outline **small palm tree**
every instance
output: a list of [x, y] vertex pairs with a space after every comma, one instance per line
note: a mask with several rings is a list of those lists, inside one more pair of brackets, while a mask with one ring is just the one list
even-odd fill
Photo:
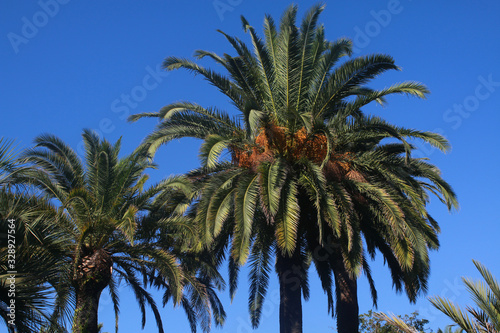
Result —
[[[100, 295], [104, 289], [108, 288], [114, 306], [117, 330], [119, 309], [118, 282], [123, 279], [132, 289], [140, 306], [143, 328], [145, 324], [145, 304], [149, 305], [154, 313], [159, 332], [163, 332], [163, 326], [157, 305], [145, 287], [149, 284], [165, 288], [164, 304], [171, 298], [175, 304], [183, 305], [195, 333], [197, 319], [206, 322], [202, 328], [206, 331], [210, 329], [210, 316], [213, 312], [216, 323], [221, 324], [225, 315], [210, 284], [212, 278], [221, 278], [213, 273], [207, 272], [208, 263], [196, 266], [193, 258], [188, 265], [183, 265], [181, 255], [185, 255], [187, 242], [174, 243], [174, 235], [185, 234], [182, 223], [168, 222], [165, 215], [157, 218], [149, 218], [147, 212], [157, 210], [155, 196], [161, 191], [166, 192], [166, 188], [176, 188], [176, 179], [172, 178], [144, 190], [144, 185], [148, 178], [144, 171], [153, 166], [141, 149], [123, 158], [119, 158], [120, 141], [113, 145], [105, 140], [101, 140], [92, 132], [85, 130], [83, 135], [86, 151], [84, 166], [74, 151], [58, 138], [51, 135], [43, 135], [35, 138], [36, 146], [21, 154], [21, 161], [28, 166], [14, 178], [17, 182], [33, 188], [35, 193], [52, 204], [46, 207], [45, 213], [36, 209], [30, 218], [20, 217], [19, 222], [27, 227], [19, 236], [29, 233], [33, 236], [24, 239], [24, 248], [33, 250], [27, 262], [36, 266], [38, 258], [54, 260], [52, 280], [38, 281], [42, 283], [56, 280], [53, 322], [67, 314], [68, 309], [75, 308], [72, 323], [72, 332], [98, 332], [97, 314]], [[57, 247], [47, 247], [44, 237], [57, 237]], [[38, 223], [50, 229], [41, 228], [43, 235], [38, 234], [35, 227]]]

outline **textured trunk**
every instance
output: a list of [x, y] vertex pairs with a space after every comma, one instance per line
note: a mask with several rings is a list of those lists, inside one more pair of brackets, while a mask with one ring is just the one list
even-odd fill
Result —
[[73, 323], [73, 333], [98, 333], [98, 306], [100, 295], [102, 291], [88, 283], [83, 289], [76, 292], [76, 305]]
[[108, 285], [111, 278], [112, 270], [112, 260], [110, 255], [103, 249], [93, 251], [83, 250], [81, 258], [76, 268], [73, 278], [73, 285], [76, 290], [76, 305], [72, 330], [73, 333], [98, 333], [98, 308], [99, 300], [102, 290]]
[[359, 310], [357, 296], [357, 280], [350, 275], [346, 269], [341, 254], [336, 251], [333, 255], [334, 271], [336, 294], [336, 305], [337, 327], [338, 333], [358, 333], [359, 323]]
[[292, 257], [283, 256], [278, 249], [276, 268], [278, 275], [280, 287], [280, 316], [279, 320], [280, 324], [280, 333], [302, 333], [302, 307], [301, 302], [302, 298], [301, 281], [301, 264], [297, 249]]

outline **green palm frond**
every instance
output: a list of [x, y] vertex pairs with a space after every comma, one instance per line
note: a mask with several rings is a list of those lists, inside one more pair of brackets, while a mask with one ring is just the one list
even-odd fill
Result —
[[113, 308], [115, 315], [115, 333], [118, 333], [119, 311], [119, 303], [120, 303], [118, 291], [118, 284], [115, 279], [116, 278], [111, 278], [111, 279], [108, 285], [108, 290], [113, 304]]
[[[201, 74], [206, 80], [216, 87], [223, 93], [228, 96], [229, 96], [233, 103], [239, 107], [243, 107], [242, 96], [242, 90], [240, 86], [229, 80], [225, 77], [221, 75], [210, 70], [208, 70], [200, 66], [195, 63], [188, 60], [175, 57], [169, 57], [164, 61], [163, 66], [168, 70], [172, 70], [181, 68], [186, 69], [193, 72], [197, 74]], [[130, 120], [134, 120], [138, 119], [137, 116], [131, 116]]]
[[418, 330], [413, 327], [410, 326], [406, 323], [400, 318], [393, 314], [378, 313], [374, 313], [374, 317], [387, 322], [387, 324], [388, 324], [393, 327], [404, 333], [420, 333]]
[[281, 191], [287, 176], [286, 164], [280, 159], [278, 159], [271, 163], [265, 163], [261, 165], [260, 176], [260, 184], [261, 188], [260, 192], [261, 196], [261, 206], [268, 220], [272, 222], [278, 212], [280, 203]]
[[485, 281], [485, 283], [481, 282], [475, 282], [468, 278], [462, 278], [467, 290], [471, 294], [471, 298], [477, 307], [476, 309], [469, 306], [464, 310], [449, 300], [438, 296], [429, 299], [434, 306], [444, 313], [454, 321], [456, 325], [466, 332], [485, 332], [494, 333], [500, 331], [500, 317], [499, 286], [498, 282], [487, 268], [477, 261], [473, 260], [473, 262]]
[[223, 151], [227, 149], [230, 143], [227, 139], [217, 134], [213, 134], [206, 137], [205, 140], [200, 148], [200, 158], [202, 166], [210, 168], [214, 167], [219, 161], [219, 159]]
[[233, 242], [232, 254], [240, 265], [244, 264], [246, 262], [249, 252], [248, 252], [252, 230], [253, 221], [258, 202], [258, 176], [254, 175], [244, 175], [241, 180], [235, 194], [234, 204], [235, 218], [235, 226]]
[[467, 332], [477, 332], [479, 331], [477, 326], [469, 316], [453, 303], [447, 300], [437, 297], [435, 298], [430, 298], [430, 302], [438, 309], [449, 317], [460, 327]]
[[13, 140], [9, 140], [3, 137], [0, 137], [0, 185], [3, 185], [5, 179], [9, 173], [13, 172], [15, 165], [14, 161], [18, 153], [15, 148]]
[[292, 180], [287, 180], [283, 186], [279, 209], [276, 218], [276, 228], [275, 235], [278, 249], [284, 254], [291, 255], [296, 247], [297, 236], [299, 224], [300, 213], [300, 209], [297, 198], [297, 194], [298, 190], [296, 181]]
[[255, 241], [252, 247], [252, 251], [249, 260], [250, 271], [249, 276], [250, 280], [249, 297], [248, 305], [251, 316], [252, 325], [254, 328], [258, 327], [261, 317], [263, 304], [269, 283], [273, 254], [271, 246], [272, 246], [272, 238], [267, 237], [267, 239], [263, 237]]

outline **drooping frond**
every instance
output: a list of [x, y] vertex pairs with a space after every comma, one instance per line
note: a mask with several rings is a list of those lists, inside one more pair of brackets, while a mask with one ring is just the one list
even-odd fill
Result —
[[283, 186], [279, 208], [276, 217], [276, 228], [275, 235], [278, 249], [284, 254], [291, 255], [296, 247], [297, 236], [299, 224], [300, 213], [300, 209], [297, 198], [297, 194], [298, 190], [296, 181], [292, 179], [288, 179]]
[[272, 259], [273, 253], [271, 246], [272, 244], [272, 237], [266, 236], [260, 237], [254, 242], [249, 260], [250, 271], [249, 274], [250, 283], [249, 294], [249, 301], [248, 305], [251, 318], [252, 325], [254, 328], [258, 327], [260, 320], [264, 301], [269, 283], [270, 274], [273, 261]]
[[235, 194], [235, 201], [234, 205], [235, 217], [235, 226], [232, 250], [232, 254], [238, 263], [238, 264], [243, 265], [246, 261], [249, 254], [249, 248], [254, 216], [258, 202], [258, 177], [255, 175], [245, 175], [241, 180]]

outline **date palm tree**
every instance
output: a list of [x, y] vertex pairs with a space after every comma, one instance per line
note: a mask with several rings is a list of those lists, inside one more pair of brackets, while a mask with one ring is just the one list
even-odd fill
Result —
[[301, 300], [308, 297], [307, 271], [310, 261], [314, 262], [329, 301], [329, 310], [333, 313], [333, 284], [337, 303], [336, 310], [339, 332], [357, 332], [358, 321], [356, 277], [363, 271], [373, 285], [366, 257], [380, 250], [388, 262], [397, 290], [404, 286], [411, 299], [424, 288], [428, 270], [427, 250], [438, 246], [437, 236], [438, 226], [425, 209], [429, 190], [439, 196], [450, 208], [456, 205], [455, 195], [447, 183], [442, 180], [438, 169], [423, 160], [411, 158], [411, 139], [420, 139], [442, 150], [448, 150], [448, 142], [438, 134], [396, 127], [379, 118], [364, 115], [361, 108], [373, 102], [384, 103], [387, 95], [402, 94], [424, 98], [429, 90], [418, 82], [398, 83], [379, 91], [366, 87], [367, 82], [386, 71], [399, 69], [390, 56], [378, 54], [341, 61], [352, 53], [352, 42], [346, 38], [331, 42], [325, 39], [324, 26], [316, 24], [323, 7], [315, 5], [305, 16], [300, 27], [295, 26], [297, 7], [293, 5], [284, 12], [278, 29], [269, 15], [264, 20], [264, 40], [242, 16], [243, 29], [250, 34], [254, 52], [241, 40], [221, 32], [235, 50], [236, 56], [199, 51], [194, 54], [199, 58], [210, 58], [227, 71], [227, 77], [187, 59], [168, 57], [163, 64], [167, 70], [183, 68], [202, 76], [231, 100], [239, 113], [235, 117], [215, 108], [206, 108], [191, 102], [180, 102], [167, 105], [158, 112], [133, 115], [131, 121], [144, 117], [158, 117], [162, 122], [143, 140], [151, 155], [162, 145], [179, 138], [191, 137], [203, 140], [200, 150], [201, 168], [189, 176], [202, 184], [196, 204], [196, 218], [207, 245], [222, 235], [229, 237], [231, 250], [230, 266], [235, 269], [249, 261], [251, 266], [250, 307], [253, 326], [258, 325], [271, 267], [274, 262], [280, 285], [280, 332], [302, 332]]
[[[19, 171], [20, 167], [16, 162], [17, 151], [13, 148], [13, 141], [9, 141], [2, 138], [0, 142], [0, 303], [0, 316], [10, 332], [29, 333], [37, 331], [42, 327], [46, 327], [50, 324], [53, 305], [51, 301], [51, 293], [53, 289], [55, 266], [56, 262], [53, 257], [34, 248], [26, 246], [26, 240], [33, 241], [35, 232], [39, 240], [45, 242], [47, 248], [56, 249], [58, 243], [63, 241], [58, 231], [42, 222], [50, 218], [50, 213], [54, 211], [48, 202], [42, 198], [28, 194], [17, 188], [10, 180], [14, 171]], [[33, 220], [36, 215], [42, 219], [34, 223], [28, 228], [21, 221]], [[52, 331], [63, 331], [62, 327], [54, 323]], [[30, 257], [37, 259], [30, 261]]]
[[[123, 158], [119, 158], [120, 140], [113, 145], [85, 129], [83, 136], [86, 152], [84, 165], [73, 150], [57, 137], [50, 135], [43, 135], [35, 138], [36, 148], [26, 150], [19, 159], [28, 166], [14, 178], [17, 182], [31, 187], [33, 192], [52, 205], [45, 207], [48, 212], [44, 217], [35, 210], [33, 217], [19, 220], [34, 237], [25, 239], [24, 248], [49, 252], [49, 258], [54, 258], [53, 277], [57, 283], [53, 318], [61, 318], [73, 307], [72, 332], [98, 332], [97, 314], [100, 295], [106, 287], [109, 291], [115, 312], [117, 331], [118, 327], [119, 299], [118, 290], [119, 281], [124, 280], [133, 291], [141, 310], [143, 328], [145, 324], [145, 306], [149, 305], [154, 313], [159, 332], [163, 332], [163, 326], [158, 306], [146, 288], [150, 285], [164, 288], [163, 305], [170, 299], [185, 309], [193, 332], [196, 332], [196, 322], [201, 319], [203, 331], [209, 331], [212, 312], [217, 324], [223, 323], [225, 314], [213, 289], [221, 285], [220, 276], [208, 263], [199, 264], [200, 260], [187, 254], [188, 242], [179, 239], [187, 239], [189, 226], [183, 226], [182, 221], [167, 220], [167, 215], [158, 216], [159, 212], [169, 213], [163, 201], [157, 202], [156, 194], [167, 189], [179, 189], [177, 178], [171, 178], [149, 188], [144, 188], [148, 177], [144, 172], [153, 166], [143, 151], [138, 150]], [[46, 248], [45, 237], [57, 236], [57, 248]], [[45, 257], [34, 252], [28, 261], [35, 266], [38, 257]], [[147, 212], [155, 212], [155, 219]], [[182, 255], [187, 259], [184, 265]]]

